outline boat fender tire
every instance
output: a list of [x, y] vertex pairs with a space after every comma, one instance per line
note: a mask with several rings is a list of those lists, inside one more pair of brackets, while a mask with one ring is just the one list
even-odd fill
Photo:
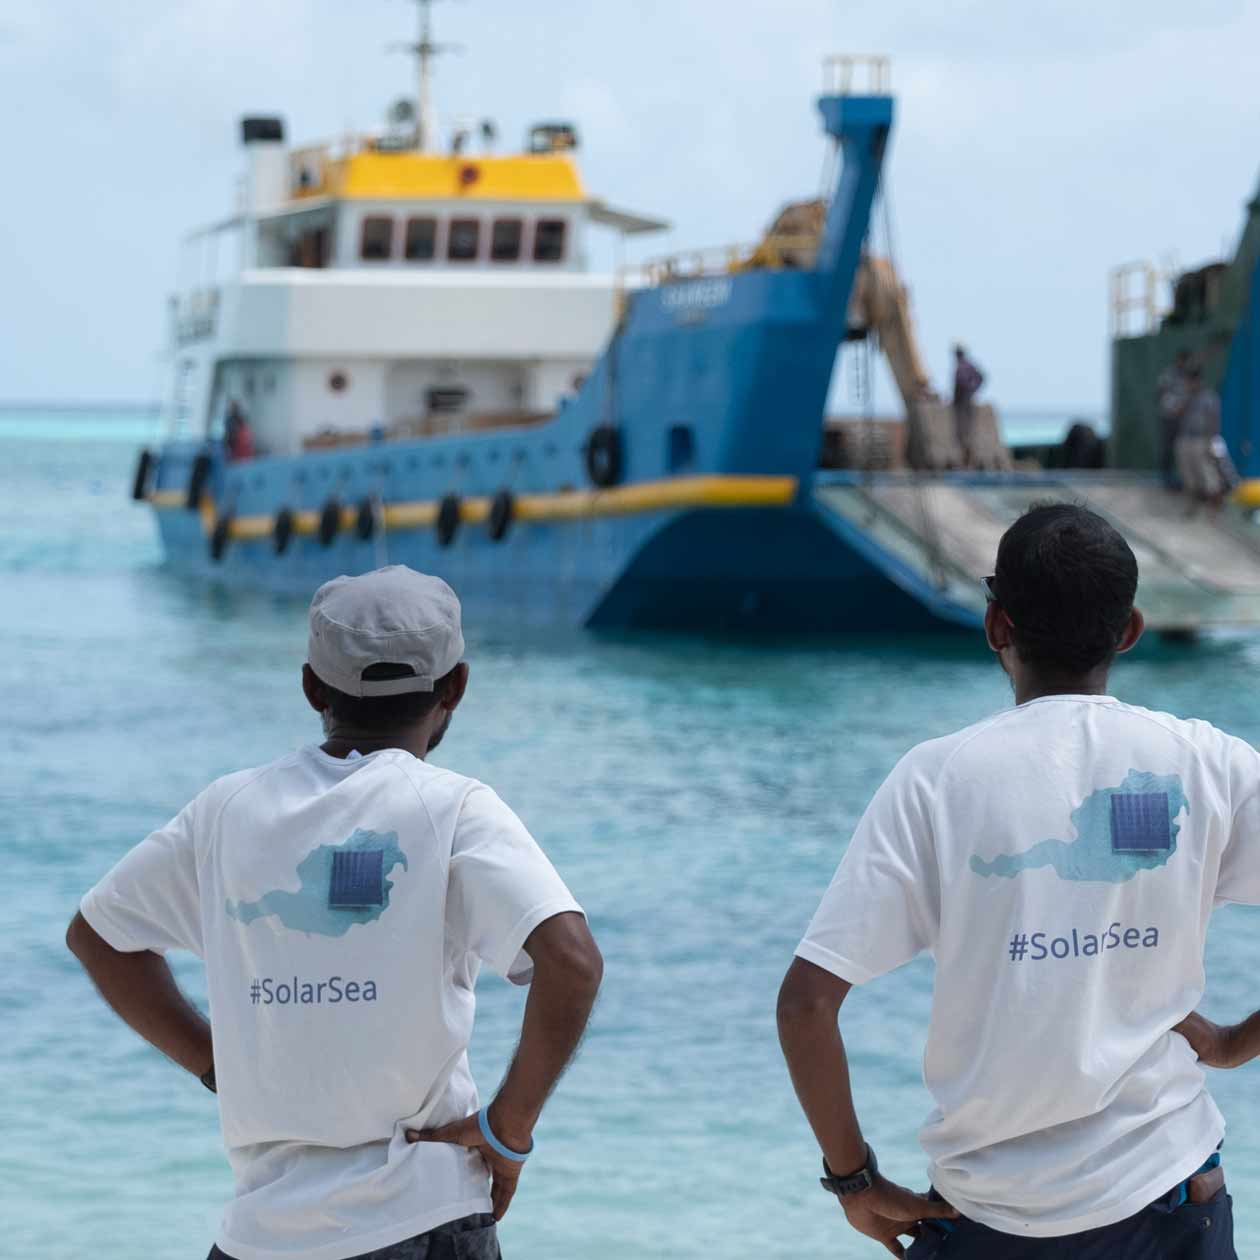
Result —
[[600, 487], [616, 485], [621, 479], [623, 457], [621, 432], [618, 426], [605, 423], [595, 427], [588, 437], [585, 450], [585, 463], [588, 476], [593, 484]]
[[232, 521], [231, 514], [226, 514], [217, 518], [210, 536], [209, 545], [209, 552], [211, 560], [217, 563], [221, 562], [227, 549]]
[[327, 547], [331, 545], [340, 530], [341, 524], [341, 503], [333, 496], [326, 501], [321, 511], [317, 531], [317, 536], [322, 546]]
[[139, 453], [136, 466], [131, 496], [134, 501], [142, 501], [147, 498], [149, 483], [154, 461], [154, 457], [150, 449], [144, 448]]
[[282, 507], [277, 513], [273, 522], [272, 537], [275, 554], [282, 555], [288, 548], [292, 535], [294, 523], [294, 513], [289, 507]]
[[515, 516], [515, 500], [511, 491], [502, 487], [494, 496], [490, 505], [488, 521], [488, 533], [491, 540], [497, 542], [501, 541], [506, 537]]
[[1078, 421], [1071, 425], [1062, 444], [1063, 466], [1069, 469], [1101, 469], [1105, 462], [1105, 445], [1095, 429], [1089, 424]]
[[356, 521], [356, 535], [360, 541], [371, 541], [375, 534], [377, 525], [377, 512], [376, 505], [371, 498], [364, 498], [359, 506]]
[[461, 517], [461, 503], [458, 495], [452, 493], [444, 496], [440, 501], [436, 523], [436, 538], [439, 545], [445, 548], [452, 543], [458, 530]]
[[186, 508], [191, 511], [199, 510], [204, 491], [212, 469], [213, 461], [209, 454], [201, 453], [196, 456], [193, 462], [188, 485], [186, 504]]

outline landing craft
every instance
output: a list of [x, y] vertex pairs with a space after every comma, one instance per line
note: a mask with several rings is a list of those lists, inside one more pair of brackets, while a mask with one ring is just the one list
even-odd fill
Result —
[[[192, 235], [193, 247], [222, 261], [224, 234], [239, 237], [240, 266], [172, 299], [171, 438], [139, 461], [133, 495], [153, 505], [170, 568], [223, 584], [308, 595], [327, 578], [397, 562], [446, 577], [480, 624], [833, 632], [978, 627], [985, 607], [978, 579], [990, 570], [1001, 530], [1035, 497], [1083, 498], [1114, 519], [1138, 549], [1148, 622], [1165, 631], [1260, 621], [1260, 530], [1243, 521], [1174, 523], [1158, 480], [1147, 472], [1066, 472], [1014, 466], [991, 409], [980, 409], [979, 468], [961, 473], [950, 408], [930, 388], [914, 340], [907, 296], [891, 262], [863, 251], [894, 117], [886, 58], [829, 58], [818, 108], [834, 172], [824, 201], [788, 206], [758, 245], [674, 256], [605, 277], [585, 269], [585, 234], [603, 226], [628, 235], [662, 230], [665, 221], [592, 198], [579, 176], [577, 128], [561, 121], [533, 126], [521, 153], [500, 153], [492, 122], [458, 123], [441, 151], [429, 94], [431, 38], [428, 0], [421, 0], [418, 103], [393, 109], [386, 131], [290, 151], [278, 118], [245, 119], [246, 197], [237, 215]], [[906, 406], [904, 421], [833, 424], [823, 416], [840, 343], [856, 338], [882, 342]]]

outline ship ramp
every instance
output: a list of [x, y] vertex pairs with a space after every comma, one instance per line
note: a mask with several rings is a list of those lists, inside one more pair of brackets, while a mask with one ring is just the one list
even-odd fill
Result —
[[812, 494], [824, 517], [877, 568], [941, 619], [965, 626], [979, 625], [985, 608], [980, 579], [993, 572], [998, 542], [1005, 529], [1033, 502], [1064, 501], [1084, 504], [1112, 522], [1128, 540], [1137, 557], [1140, 574], [1138, 601], [1152, 630], [1181, 635], [1212, 627], [1260, 627], [1260, 524], [1233, 507], [1213, 519], [1202, 509], [1188, 518], [1186, 498], [1164, 488], [1157, 478], [1145, 473], [978, 474], [854, 473], [820, 473]]

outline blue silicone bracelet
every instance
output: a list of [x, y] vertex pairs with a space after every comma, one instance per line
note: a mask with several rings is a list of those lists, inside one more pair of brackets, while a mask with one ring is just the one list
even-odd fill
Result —
[[523, 1153], [510, 1149], [499, 1140], [492, 1131], [488, 1119], [488, 1107], [481, 1109], [478, 1113], [478, 1122], [481, 1133], [490, 1147], [497, 1153], [507, 1159], [518, 1162], [524, 1162], [532, 1152], [534, 1148], [534, 1143], [531, 1137], [529, 1150]]

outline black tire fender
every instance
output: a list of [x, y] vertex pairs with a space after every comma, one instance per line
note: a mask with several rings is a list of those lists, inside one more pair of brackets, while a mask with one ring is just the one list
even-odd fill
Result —
[[614, 486], [622, 477], [623, 447], [621, 430], [617, 425], [605, 423], [596, 426], [589, 434], [584, 453], [586, 470], [592, 483], [600, 487]]
[[321, 510], [317, 532], [318, 538], [322, 546], [326, 547], [330, 546], [337, 536], [341, 527], [341, 504], [335, 496], [328, 499]]
[[188, 484], [186, 503], [186, 509], [192, 511], [199, 510], [206, 485], [211, 473], [213, 465], [213, 458], [208, 454], [203, 452], [194, 458]]
[[515, 498], [511, 491], [506, 488], [500, 488], [493, 497], [489, 510], [488, 523], [488, 535], [491, 540], [497, 542], [502, 541], [509, 531], [515, 516]]
[[223, 559], [229, 543], [232, 518], [230, 514], [224, 514], [216, 519], [209, 541], [209, 552], [211, 560], [216, 563], [220, 563]]
[[134, 501], [142, 501], [147, 498], [154, 461], [153, 453], [147, 448], [143, 448], [138, 455], [131, 496]]
[[291, 508], [283, 507], [276, 513], [273, 524], [272, 537], [275, 554], [282, 555], [287, 550], [292, 536], [294, 523], [294, 514]]
[[443, 548], [448, 547], [453, 541], [458, 531], [461, 517], [461, 501], [458, 495], [451, 493], [441, 499], [435, 525], [437, 543]]
[[377, 524], [377, 506], [374, 500], [369, 497], [363, 499], [358, 508], [355, 528], [358, 539], [362, 541], [371, 541], [376, 532]]

